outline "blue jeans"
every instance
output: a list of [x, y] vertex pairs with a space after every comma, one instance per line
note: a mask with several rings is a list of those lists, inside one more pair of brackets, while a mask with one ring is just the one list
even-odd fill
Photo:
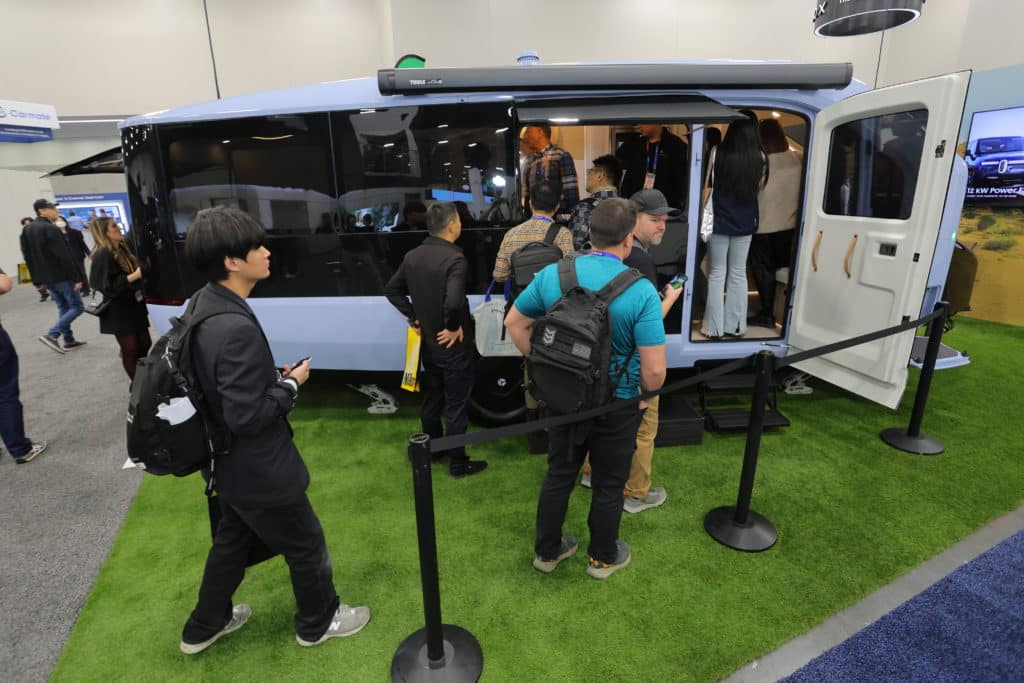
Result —
[[74, 283], [70, 281], [64, 281], [51, 284], [47, 286], [52, 298], [58, 309], [58, 319], [54, 326], [47, 333], [49, 337], [56, 338], [62, 334], [66, 343], [75, 341], [70, 325], [78, 317], [83, 313], [84, 307], [80, 293], [74, 289]]
[[25, 437], [23, 419], [23, 409], [20, 400], [18, 377], [18, 358], [8, 333], [0, 326], [0, 435], [10, 455], [16, 459], [26, 455], [31, 448], [31, 441]]
[[727, 236], [713, 233], [708, 241], [709, 264], [708, 285], [708, 295], [702, 331], [707, 337], [718, 337], [725, 333], [740, 335], [746, 332], [747, 292], [747, 258], [752, 236]]

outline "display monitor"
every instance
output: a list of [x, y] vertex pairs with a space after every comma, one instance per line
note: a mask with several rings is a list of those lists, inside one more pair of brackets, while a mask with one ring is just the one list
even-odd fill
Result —
[[966, 159], [969, 175], [966, 199], [969, 204], [995, 206], [1024, 206], [1024, 107], [974, 112], [966, 150]]

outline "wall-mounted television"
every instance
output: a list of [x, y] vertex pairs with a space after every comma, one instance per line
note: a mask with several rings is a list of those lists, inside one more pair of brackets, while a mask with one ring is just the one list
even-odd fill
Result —
[[966, 152], [969, 176], [965, 202], [976, 205], [1003, 206], [1024, 206], [1024, 106], [1012, 108], [974, 112]]

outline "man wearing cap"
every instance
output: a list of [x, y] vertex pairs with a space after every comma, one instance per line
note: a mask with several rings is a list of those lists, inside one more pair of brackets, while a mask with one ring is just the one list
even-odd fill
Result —
[[58, 216], [57, 205], [46, 198], [36, 199], [33, 205], [37, 218], [22, 230], [20, 241], [22, 252], [34, 283], [45, 285], [58, 309], [58, 320], [46, 334], [40, 336], [39, 340], [57, 353], [64, 353], [68, 349], [79, 347], [86, 343], [74, 339], [71, 324], [83, 311], [83, 304], [80, 292], [83, 285], [80, 267], [76, 265], [74, 257], [66, 241], [54, 223]]
[[[668, 496], [664, 487], [651, 487], [651, 472], [655, 438], [657, 433], [660, 397], [656, 396], [649, 401], [638, 429], [629, 477], [624, 488], [624, 512], [636, 513], [662, 505]], [[658, 288], [655, 264], [648, 250], [653, 246], [660, 244], [665, 233], [668, 219], [677, 217], [682, 213], [679, 209], [670, 207], [664, 195], [657, 189], [646, 189], [633, 194], [631, 200], [637, 207], [637, 220], [633, 230], [633, 246], [631, 252], [623, 262], [626, 266], [637, 269]], [[682, 288], [668, 284], [660, 291], [662, 320], [682, 294]]]

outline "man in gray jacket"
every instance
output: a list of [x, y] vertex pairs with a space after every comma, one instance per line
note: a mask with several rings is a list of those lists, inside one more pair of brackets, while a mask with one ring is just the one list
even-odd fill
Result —
[[187, 655], [203, 651], [219, 638], [241, 627], [253, 613], [249, 605], [232, 605], [232, 595], [241, 582], [251, 554], [262, 543], [273, 553], [283, 555], [288, 566], [297, 606], [295, 626], [298, 645], [311, 646], [360, 631], [370, 620], [369, 608], [342, 605], [333, 585], [332, 564], [321, 525], [306, 495], [310, 475], [294, 443], [287, 416], [309, 374], [309, 359], [278, 372], [262, 329], [246, 300], [256, 283], [270, 276], [269, 252], [264, 245], [265, 231], [255, 219], [239, 209], [219, 207], [200, 211], [187, 232], [185, 250], [188, 261], [208, 278], [210, 283], [196, 293], [195, 315], [212, 306], [222, 311], [202, 323], [194, 333], [194, 366], [207, 406], [218, 425], [229, 433], [229, 452], [215, 461], [215, 486], [222, 513], [207, 560], [197, 604], [183, 630], [180, 650]]

